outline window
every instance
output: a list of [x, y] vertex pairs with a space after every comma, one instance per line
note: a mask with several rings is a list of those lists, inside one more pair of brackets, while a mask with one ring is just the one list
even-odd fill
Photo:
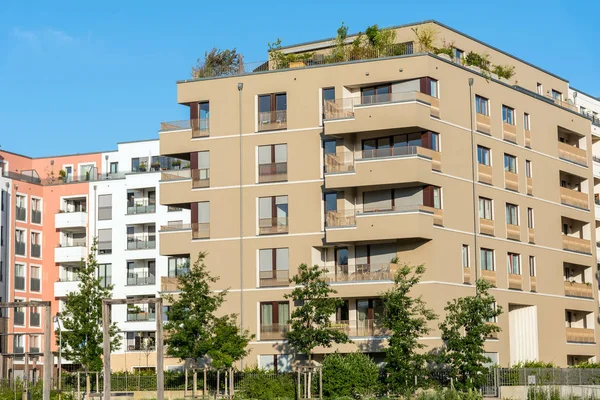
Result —
[[537, 94], [542, 95], [543, 95], [543, 87], [541, 83], [537, 83], [537, 88], [536, 86], [537, 91]]
[[516, 157], [508, 154], [504, 154], [504, 167], [505, 171], [508, 171], [512, 173], [517, 173]]
[[104, 287], [108, 287], [112, 285], [112, 264], [99, 264], [98, 267], [98, 276], [101, 280], [101, 286]]
[[553, 89], [551, 91], [551, 97], [556, 100], [559, 100], [559, 102], [562, 98], [562, 93]]
[[526, 170], [526, 177], [528, 178], [532, 178], [532, 164], [530, 160], [526, 160], [525, 164]]
[[275, 145], [258, 146], [258, 167], [259, 183], [269, 182], [286, 181], [287, 179], [287, 144], [279, 144]]
[[454, 62], [459, 63], [461, 63], [464, 56], [464, 51], [456, 48], [453, 48], [454, 58]]
[[259, 233], [262, 234], [283, 233], [287, 233], [288, 229], [288, 196], [273, 196], [271, 197], [267, 197], [259, 198]]
[[98, 250], [98, 254], [112, 254], [112, 228], [107, 229], [98, 229], [98, 245], [97, 243]]
[[31, 223], [37, 224], [41, 224], [42, 213], [41, 200], [41, 199], [36, 198], [32, 198], [31, 201]]
[[479, 217], [483, 219], [491, 220], [493, 219], [492, 206], [492, 200], [487, 198], [479, 197]]
[[483, 165], [490, 166], [491, 164], [490, 149], [482, 146], [477, 146], [477, 153], [478, 163]]
[[287, 126], [287, 98], [286, 93], [275, 93], [258, 96], [258, 105], [259, 109], [258, 122], [258, 131], [281, 129], [285, 129]]
[[441, 209], [441, 189], [442, 188], [433, 186], [432, 188], [433, 194], [433, 208], [437, 209]]
[[[30, 319], [29, 322], [30, 326], [34, 326], [39, 327], [40, 325], [40, 311], [38, 307], [32, 307], [30, 308], [29, 309], [29, 315]], [[32, 346], [30, 343], [30, 347]]]
[[387, 102], [391, 101], [391, 84], [386, 84], [372, 87], [363, 88], [361, 91], [362, 100], [362, 104], [373, 104], [378, 103]]
[[168, 277], [176, 277], [184, 275], [189, 272], [190, 264], [190, 257], [170, 257], [168, 260]]
[[529, 256], [529, 273], [530, 277], [535, 277], [536, 275], [536, 269], [535, 256]]
[[112, 194], [106, 194], [104, 195], [98, 195], [98, 220], [112, 220]]
[[462, 248], [462, 264], [463, 268], [469, 268], [470, 266], [469, 247], [468, 245], [464, 245], [463, 243]]
[[118, 173], [118, 162], [111, 162], [110, 165], [110, 172], [111, 174], [115, 174]]
[[534, 215], [533, 208], [527, 208], [527, 220], [529, 230], [534, 228]]
[[485, 98], [477, 95], [475, 96], [476, 106], [476, 112], [479, 114], [486, 115], [484, 116], [489, 116], [488, 99]]
[[[24, 353], [24, 335], [20, 334], [14, 336], [14, 353]], [[20, 309], [21, 311], [19, 312], [23, 313], [22, 308]], [[24, 325], [24, 322], [20, 324], [20, 325]]]
[[41, 258], [41, 233], [37, 232], [31, 232], [30, 252], [30, 256], [36, 258]]
[[196, 209], [196, 216], [192, 215], [192, 237], [195, 239], [210, 238], [210, 202], [200, 202], [192, 205], [192, 214]]
[[278, 285], [287, 286], [289, 285], [289, 252], [288, 248], [274, 248], [270, 249], [259, 249], [259, 272], [260, 286], [274, 286]]
[[333, 87], [329, 87], [331, 88], [323, 88], [322, 91], [323, 103], [326, 104], [328, 100], [329, 101], [335, 101], [335, 88]]
[[510, 225], [519, 225], [518, 216], [518, 206], [513, 204], [507, 203], [506, 206], [506, 223]]
[[502, 107], [502, 114], [503, 122], [507, 124], [513, 125], [515, 124], [514, 113], [514, 109], [504, 105]]
[[291, 372], [291, 356], [288, 354], [272, 354], [264, 355], [260, 354], [259, 357], [259, 363], [258, 367], [261, 369], [278, 373]]
[[516, 275], [520, 275], [521, 273], [520, 262], [520, 255], [515, 253], [507, 253], [507, 261], [508, 273], [511, 274]]
[[16, 229], [15, 232], [15, 254], [21, 256], [25, 256], [26, 254], [26, 242], [25, 231], [20, 229]]
[[[489, 323], [497, 323], [497, 316], [495, 315], [491, 317], [486, 321]], [[496, 302], [494, 302], [491, 304], [491, 308], [494, 313], [496, 312], [497, 306]]]
[[149, 332], [126, 332], [126, 340], [127, 342], [126, 351], [141, 351], [147, 349], [151, 349], [155, 347], [156, 333], [154, 332]]
[[396, 135], [391, 137], [385, 137], [374, 139], [363, 140], [362, 145], [362, 158], [387, 157], [397, 155], [406, 155], [408, 152], [408, 148], [415, 146], [422, 146], [422, 133], [411, 133], [409, 134]]
[[530, 116], [528, 113], [524, 113], [524, 123], [523, 121], [524, 130], [529, 131], [530, 129]]
[[30, 291], [33, 292], [40, 292], [41, 290], [41, 268], [38, 266], [30, 266]]
[[430, 78], [429, 81], [429, 95], [435, 98], [438, 98], [438, 81]]
[[494, 271], [493, 252], [493, 250], [489, 249], [482, 248], [481, 250], [480, 248], [481, 268], [483, 270]]
[[26, 201], [26, 197], [21, 195], [17, 195], [16, 198], [16, 213], [15, 217], [17, 221], [26, 222], [27, 220], [27, 214], [26, 210], [27, 208]]
[[14, 281], [15, 290], [25, 290], [25, 265], [21, 264], [15, 264], [15, 283]]
[[284, 336], [287, 331], [287, 326], [289, 319], [289, 302], [264, 302], [260, 304], [260, 327], [261, 339], [280, 338], [284, 337]]

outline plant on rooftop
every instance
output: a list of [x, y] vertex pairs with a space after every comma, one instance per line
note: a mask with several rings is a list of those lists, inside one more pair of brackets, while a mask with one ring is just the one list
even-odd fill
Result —
[[204, 59], [198, 59], [195, 67], [192, 67], [192, 79], [200, 78], [224, 76], [235, 74], [240, 72], [242, 56], [238, 54], [235, 48], [231, 50], [229, 49], [222, 50], [220, 49], [214, 48], [209, 52], [205, 52]]
[[372, 49], [376, 50], [379, 56], [395, 55], [397, 54], [393, 54], [393, 46], [395, 43], [396, 35], [396, 31], [389, 29], [379, 29], [378, 25], [374, 23], [374, 25], [367, 27], [365, 34], [367, 38], [367, 43]]
[[504, 78], [508, 80], [512, 78], [515, 74], [515, 67], [510, 65], [493, 65], [492, 71], [491, 72], [495, 74], [500, 78]]
[[282, 50], [281, 41], [282, 40], [278, 38], [274, 43], [268, 43], [269, 49], [269, 58], [272, 63], [273, 69], [279, 69], [292, 68], [300, 66], [304, 66], [310, 59], [314, 57], [315, 52], [296, 54], [293, 53], [289, 54], [285, 54]]
[[419, 47], [419, 51], [424, 52], [433, 52], [434, 48], [434, 41], [436, 40], [438, 33], [437, 29], [431, 25], [426, 25], [424, 26], [412, 28], [412, 30], [415, 34]]

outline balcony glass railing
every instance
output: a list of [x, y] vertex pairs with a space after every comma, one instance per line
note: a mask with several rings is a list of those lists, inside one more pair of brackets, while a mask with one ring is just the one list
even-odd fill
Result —
[[286, 324], [262, 324], [261, 322], [260, 329], [260, 336], [261, 340], [267, 340], [284, 339], [286, 334], [290, 327]]
[[259, 164], [259, 183], [278, 182], [287, 180], [287, 162], [279, 162], [277, 163]]
[[289, 270], [270, 270], [268, 271], [259, 271], [260, 287], [289, 286]]
[[127, 215], [142, 214], [155, 213], [156, 209], [156, 204], [133, 203], [128, 203], [127, 206]]
[[210, 223], [193, 223], [191, 224], [192, 234], [192, 238], [195, 239], [200, 239], [209, 238], [210, 236]]
[[78, 239], [64, 240], [58, 245], [61, 247], [86, 247], [87, 245], [87, 239], [85, 238], [76, 238]]
[[401, 102], [417, 101], [417, 100], [437, 103], [437, 99], [433, 97], [418, 91], [409, 91], [405, 92], [400, 92], [380, 94], [368, 96], [364, 96], [350, 97], [325, 101], [324, 120], [349, 118], [354, 117], [355, 108], [361, 106], [379, 104]]
[[[329, 270], [326, 278], [331, 282], [347, 282], [370, 281], [392, 280], [397, 269], [397, 264], [391, 263], [385, 263], [383, 264], [368, 264], [346, 265], [337, 265]], [[390, 255], [390, 260], [396, 256], [394, 255]]]
[[128, 238], [127, 241], [127, 250], [155, 249], [156, 247], [156, 242], [155, 238]]
[[197, 169], [191, 170], [192, 184], [192, 188], [204, 188], [210, 186], [210, 170], [207, 168], [203, 169]]
[[160, 128], [160, 132], [169, 132], [183, 130], [192, 130], [192, 137], [205, 137], [209, 136], [209, 118], [198, 118], [194, 119], [166, 122], [162, 122]]
[[266, 131], [283, 129], [287, 129], [287, 110], [279, 110], [275, 111], [259, 112], [258, 115], [258, 131]]
[[154, 275], [152, 275], [142, 276], [133, 274], [129, 274], [127, 280], [127, 285], [132, 286], [136, 286], [153, 285], [156, 283], [156, 279]]
[[348, 336], [353, 337], [388, 336], [390, 331], [383, 327], [381, 321], [374, 319], [366, 319], [364, 320], [351, 321], [347, 320], [339, 320], [332, 324], [333, 327], [345, 332]]
[[23, 326], [25, 323], [25, 313], [22, 311], [15, 311], [14, 314], [14, 324], [16, 325]]
[[156, 315], [155, 310], [136, 310], [129, 308], [127, 314], [127, 322], [148, 321], [156, 321]]
[[259, 234], [271, 234], [288, 233], [289, 229], [287, 216], [279, 216], [281, 217], [263, 218], [259, 218]]

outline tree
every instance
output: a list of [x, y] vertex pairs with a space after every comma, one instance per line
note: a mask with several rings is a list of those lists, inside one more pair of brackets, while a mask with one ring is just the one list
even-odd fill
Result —
[[427, 308], [425, 303], [421, 296], [415, 298], [410, 295], [411, 289], [418, 284], [425, 270], [423, 265], [412, 267], [404, 264], [396, 273], [393, 287], [382, 295], [385, 312], [381, 319], [384, 327], [391, 331], [386, 352], [386, 369], [387, 375], [386, 382], [389, 390], [396, 393], [414, 389], [415, 376], [425, 376], [426, 363], [431, 356], [420, 351], [425, 345], [418, 342], [419, 338], [429, 333], [429, 322], [437, 318], [436, 314], [432, 310]]
[[242, 333], [235, 324], [236, 318], [235, 314], [218, 317], [214, 315], [224, 302], [228, 291], [224, 290], [214, 294], [210, 285], [217, 282], [219, 278], [211, 276], [204, 262], [205, 253], [200, 253], [197, 259], [188, 272], [178, 276], [178, 288], [181, 292], [176, 299], [173, 295], [164, 296], [172, 303], [166, 313], [168, 321], [165, 325], [166, 334], [167, 355], [184, 360], [192, 359], [197, 368], [198, 360], [207, 356], [211, 356], [216, 367], [231, 365], [236, 361], [248, 354], [246, 347], [252, 337], [245, 329]]
[[243, 67], [241, 61], [241, 56], [234, 47], [232, 50], [228, 49], [223, 50], [214, 48], [209, 52], [205, 52], [204, 59], [198, 59], [195, 67], [192, 67], [192, 78], [201, 78], [222, 76], [226, 76], [239, 73]]
[[[62, 353], [64, 358], [76, 364], [80, 364], [86, 373], [93, 371], [100, 371], [102, 367], [103, 344], [102, 309], [102, 300], [111, 297], [112, 285], [103, 285], [103, 278], [98, 273], [98, 266], [96, 258], [97, 241], [95, 237], [87, 261], [81, 260], [78, 275], [80, 280], [77, 291], [68, 293], [65, 302], [63, 311], [57, 313], [62, 325], [62, 342], [59, 342], [58, 330], [56, 336], [58, 345], [62, 345]], [[121, 347], [116, 323], [112, 323], [109, 328], [111, 341], [110, 346], [112, 352]]]
[[323, 394], [325, 398], [370, 398], [378, 393], [379, 389], [379, 367], [368, 355], [358, 352], [342, 354], [336, 352], [325, 356], [322, 364]]
[[296, 303], [302, 304], [295, 308], [290, 317], [290, 329], [286, 335], [289, 345], [299, 353], [306, 354], [311, 361], [313, 349], [319, 346], [331, 347], [333, 343], [346, 343], [350, 342], [346, 333], [332, 326], [330, 318], [344, 303], [342, 299], [329, 296], [337, 293], [322, 276], [328, 271], [317, 266], [309, 267], [305, 264], [301, 264], [298, 269], [298, 273], [290, 280], [296, 284], [295, 289], [289, 294], [283, 295], [287, 299], [291, 299]]
[[487, 292], [492, 285], [481, 279], [476, 282], [477, 293], [473, 296], [462, 297], [447, 303], [445, 320], [439, 325], [445, 345], [442, 351], [442, 360], [448, 369], [458, 388], [464, 389], [478, 387], [485, 381], [486, 368], [483, 364], [491, 362], [489, 358], [485, 356], [484, 345], [486, 339], [501, 330], [498, 326], [488, 322], [493, 321], [503, 312], [501, 306], [495, 307], [495, 298]]

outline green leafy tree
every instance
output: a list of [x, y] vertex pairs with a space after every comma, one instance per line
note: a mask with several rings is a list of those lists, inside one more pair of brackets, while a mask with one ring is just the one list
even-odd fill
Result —
[[289, 345], [299, 353], [307, 355], [312, 361], [312, 350], [318, 346], [331, 347], [333, 343], [346, 343], [350, 342], [346, 333], [332, 326], [330, 318], [344, 302], [339, 298], [329, 297], [338, 292], [331, 288], [324, 276], [328, 271], [317, 266], [309, 267], [305, 264], [301, 264], [298, 269], [298, 273], [290, 280], [297, 285], [290, 294], [283, 295], [287, 299], [291, 299], [296, 303], [302, 304], [295, 308], [290, 317], [290, 329], [286, 335]]
[[242, 67], [241, 56], [234, 47], [232, 50], [228, 49], [222, 50], [220, 49], [214, 48], [209, 52], [205, 52], [204, 59], [197, 59], [197, 65], [192, 67], [192, 78], [202, 78], [233, 75], [240, 72]]
[[188, 272], [178, 276], [178, 289], [181, 291], [177, 297], [170, 295], [164, 296], [171, 304], [166, 314], [168, 320], [164, 327], [167, 333], [165, 342], [167, 346], [167, 355], [184, 360], [191, 360], [196, 366], [199, 359], [210, 356], [217, 367], [231, 366], [235, 362], [248, 354], [246, 347], [252, 337], [245, 329], [242, 333], [235, 324], [236, 318], [235, 314], [218, 317], [214, 315], [224, 302], [228, 291], [224, 290], [214, 294], [210, 286], [218, 281], [218, 277], [212, 277], [204, 263], [205, 253], [200, 253]]
[[323, 389], [323, 394], [325, 398], [337, 398], [346, 396], [352, 398], [364, 398], [362, 396], [370, 397], [377, 394], [379, 390], [379, 367], [368, 355], [358, 352], [346, 354], [340, 354], [336, 352], [325, 356], [322, 365]]
[[[94, 238], [87, 260], [81, 260], [78, 275], [80, 280], [77, 291], [68, 293], [65, 302], [63, 311], [58, 313], [62, 330], [61, 335], [56, 332], [57, 345], [62, 345], [62, 356], [75, 364], [81, 364], [85, 372], [98, 371], [102, 370], [103, 342], [102, 309], [102, 299], [111, 298], [112, 285], [103, 285], [104, 278], [98, 275], [98, 264], [96, 259], [97, 245], [97, 240]], [[110, 347], [112, 352], [120, 347], [117, 324], [113, 323], [108, 327], [111, 340]], [[62, 342], [58, 341], [62, 335]]]
[[485, 356], [484, 345], [486, 339], [501, 330], [496, 324], [489, 323], [502, 314], [501, 306], [495, 307], [495, 298], [487, 292], [492, 287], [487, 281], [480, 279], [476, 282], [477, 293], [473, 296], [462, 297], [448, 302], [445, 308], [446, 314], [445, 320], [439, 325], [445, 345], [442, 351], [442, 360], [449, 369], [450, 375], [455, 381], [458, 388], [463, 389], [478, 387], [485, 382], [486, 363], [490, 362], [489, 358]]
[[418, 284], [425, 270], [423, 265], [412, 267], [404, 264], [396, 273], [393, 287], [382, 295], [385, 313], [380, 317], [384, 327], [391, 331], [386, 354], [386, 369], [387, 375], [386, 382], [389, 390], [395, 393], [401, 393], [414, 389], [414, 376], [425, 376], [426, 365], [431, 356], [421, 351], [425, 346], [417, 340], [430, 332], [429, 323], [438, 317], [432, 310], [427, 308], [422, 296], [414, 297], [410, 293], [414, 286]]

